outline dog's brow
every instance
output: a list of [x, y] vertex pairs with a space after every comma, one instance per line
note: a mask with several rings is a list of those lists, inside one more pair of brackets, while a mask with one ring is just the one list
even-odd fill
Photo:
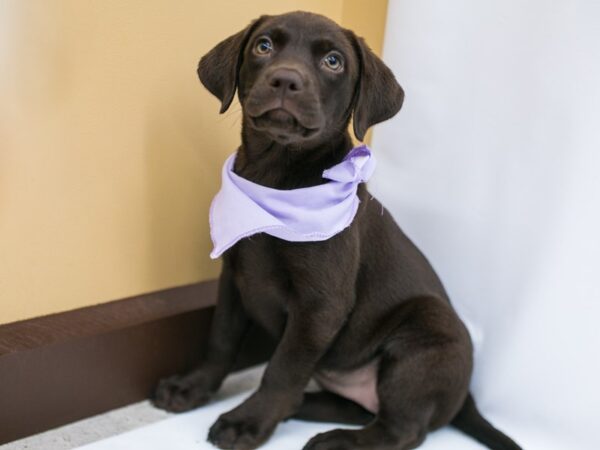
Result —
[[335, 44], [332, 40], [328, 39], [317, 39], [312, 42], [311, 46], [313, 51], [317, 53], [323, 53], [332, 50], [338, 50], [338, 45]]
[[283, 28], [279, 27], [275, 27], [264, 31], [265, 32], [262, 33], [270, 36], [272, 40], [280, 43], [284, 42], [288, 40], [288, 34]]

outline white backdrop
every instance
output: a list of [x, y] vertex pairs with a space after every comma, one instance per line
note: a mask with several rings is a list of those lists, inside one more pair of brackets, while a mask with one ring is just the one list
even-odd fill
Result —
[[600, 34], [600, 1], [496, 0], [390, 0], [383, 56], [406, 91], [406, 103], [399, 116], [375, 129], [373, 147], [379, 163], [370, 187], [429, 258], [444, 281], [458, 311], [470, 322], [477, 345], [473, 390], [483, 412], [530, 450], [600, 450], [600, 386]]

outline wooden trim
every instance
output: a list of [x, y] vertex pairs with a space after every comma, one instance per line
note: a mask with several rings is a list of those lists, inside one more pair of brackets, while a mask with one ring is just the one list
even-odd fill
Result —
[[[205, 347], [216, 294], [216, 281], [208, 281], [51, 315], [8, 324], [0, 325], [0, 444], [27, 436], [148, 398], [160, 377], [186, 370], [199, 360]], [[266, 360], [275, 346], [260, 330], [255, 329], [247, 340], [236, 366], [241, 368]]]

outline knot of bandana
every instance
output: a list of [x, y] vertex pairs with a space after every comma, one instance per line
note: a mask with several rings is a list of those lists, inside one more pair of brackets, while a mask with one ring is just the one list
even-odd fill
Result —
[[311, 187], [288, 190], [279, 190], [259, 185], [237, 175], [233, 171], [236, 154], [232, 154], [225, 162], [222, 172], [222, 187], [212, 201], [209, 214], [210, 232], [214, 247], [210, 255], [213, 259], [218, 257], [240, 240], [258, 233], [265, 233], [284, 240], [297, 242], [318, 241], [325, 240], [342, 231], [352, 223], [359, 204], [357, 189], [359, 184], [368, 180], [372, 174], [375, 167], [375, 161], [367, 145], [362, 145], [351, 150], [342, 162], [324, 171], [322, 177], [331, 181]]

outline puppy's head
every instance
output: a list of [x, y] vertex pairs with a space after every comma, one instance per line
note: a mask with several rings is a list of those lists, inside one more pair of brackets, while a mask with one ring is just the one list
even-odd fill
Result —
[[262, 16], [243, 30], [221, 42], [201, 59], [197, 73], [205, 87], [221, 101], [221, 114], [229, 108], [237, 89], [244, 116], [244, 123], [258, 132], [281, 144], [299, 144], [323, 142], [345, 130], [352, 115], [354, 120], [354, 134], [361, 141], [370, 126], [388, 119], [395, 115], [401, 107], [405, 95], [389, 68], [372, 52], [362, 39], [323, 16], [301, 11], [277, 16]]

